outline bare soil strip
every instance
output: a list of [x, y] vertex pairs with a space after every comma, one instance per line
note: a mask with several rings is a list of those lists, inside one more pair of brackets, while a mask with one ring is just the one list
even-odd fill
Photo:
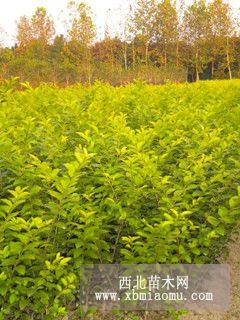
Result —
[[234, 237], [228, 247], [228, 254], [227, 258], [223, 257], [219, 259], [220, 262], [229, 264], [231, 271], [231, 306], [229, 311], [225, 313], [216, 313], [212, 314], [208, 313], [196, 314], [192, 312], [187, 315], [182, 317], [182, 320], [240, 320], [240, 235]]

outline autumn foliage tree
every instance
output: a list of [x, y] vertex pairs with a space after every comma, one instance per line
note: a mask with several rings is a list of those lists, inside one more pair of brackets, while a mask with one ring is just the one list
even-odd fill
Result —
[[232, 67], [234, 55], [234, 43], [233, 38], [236, 34], [236, 30], [235, 23], [232, 10], [229, 4], [222, 0], [214, 0], [209, 4], [210, 27], [210, 35], [209, 39], [211, 39], [211, 50], [212, 70], [211, 68], [212, 79], [214, 76], [214, 66], [216, 62], [216, 57], [223, 56], [223, 65], [228, 71], [228, 75], [231, 80], [232, 76]]
[[31, 42], [33, 40], [33, 36], [31, 22], [29, 18], [25, 15], [21, 17], [17, 23], [17, 43], [19, 47], [24, 48], [28, 46]]
[[32, 17], [30, 19], [26, 16], [22, 16], [17, 23], [17, 44], [21, 47], [25, 47], [30, 44], [34, 40], [38, 40], [44, 45], [50, 44], [54, 37], [55, 33], [55, 29], [53, 20], [49, 17], [45, 8], [43, 7], [38, 7]]
[[91, 83], [92, 68], [90, 67], [92, 66], [91, 61], [92, 61], [91, 46], [96, 36], [96, 32], [91, 10], [89, 6], [85, 2], [78, 3], [74, 1], [70, 1], [68, 4], [69, 13], [70, 21], [70, 27], [68, 31], [68, 34], [70, 42], [68, 48], [68, 53], [76, 63], [76, 66], [83, 69], [85, 71], [88, 83]]
[[97, 33], [92, 10], [86, 3], [75, 0], [69, 0], [67, 7], [67, 19], [64, 24], [65, 30], [62, 35], [56, 34], [53, 20], [44, 7], [38, 7], [32, 16], [22, 16], [17, 23], [16, 46], [2, 48], [0, 55], [0, 63], [4, 66], [4, 77], [17, 76], [24, 80], [30, 81], [34, 85], [46, 80], [63, 85], [67, 85], [77, 82], [91, 84], [96, 80], [107, 81], [114, 85], [118, 85], [130, 82], [137, 79], [152, 83], [163, 83], [167, 81], [197, 81], [202, 79], [229, 78], [240, 76], [240, 64], [239, 60], [240, 46], [239, 27], [236, 22], [235, 13], [227, 0], [193, 0], [189, 3], [184, 0], [135, 0], [128, 10], [108, 11], [103, 38], [96, 37]]
[[208, 61], [207, 58], [207, 52], [206, 41], [208, 32], [209, 24], [209, 14], [207, 4], [205, 0], [194, 0], [194, 2], [186, 9], [184, 18], [185, 32], [185, 38], [189, 48], [189, 54], [188, 58], [190, 64], [192, 64], [195, 70], [196, 80], [200, 80], [200, 72], [202, 72]]
[[156, 17], [156, 38], [160, 46], [160, 51], [162, 52], [161, 59], [160, 63], [166, 67], [169, 62], [174, 63], [174, 61], [177, 67], [179, 63], [179, 22], [176, 4], [176, 2], [169, 0], [162, 0], [159, 4], [158, 2]]
[[148, 65], [149, 61], [149, 49], [150, 45], [154, 38], [154, 32], [155, 18], [157, 10], [157, 5], [156, 0], [137, 0], [135, 9], [133, 13], [132, 24], [132, 31], [134, 32], [135, 38], [137, 38], [143, 43], [144, 55], [144, 60], [146, 65]]
[[31, 22], [31, 30], [33, 38], [39, 40], [42, 44], [46, 45], [50, 43], [52, 41], [55, 34], [55, 29], [53, 20], [47, 15], [47, 10], [43, 7], [38, 7], [32, 17]]

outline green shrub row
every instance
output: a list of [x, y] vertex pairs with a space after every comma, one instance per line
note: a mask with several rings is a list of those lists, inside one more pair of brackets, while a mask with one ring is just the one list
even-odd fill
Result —
[[114, 88], [108, 85], [97, 83], [91, 87], [74, 86], [64, 89], [43, 85], [34, 89], [24, 83], [25, 90], [12, 92], [9, 82], [0, 86], [0, 315], [0, 319], [59, 319], [70, 313], [78, 316], [79, 267], [84, 263], [208, 263], [215, 260], [239, 220], [240, 196], [240, 80], [177, 85], [151, 86], [137, 83], [124, 87]]

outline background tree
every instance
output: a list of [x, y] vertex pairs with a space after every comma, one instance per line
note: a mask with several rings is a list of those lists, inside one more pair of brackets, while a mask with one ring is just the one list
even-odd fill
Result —
[[55, 34], [55, 29], [53, 20], [47, 15], [47, 10], [43, 7], [38, 7], [35, 12], [33, 16], [32, 16], [30, 29], [32, 34], [33, 38], [39, 40], [42, 44], [46, 45], [50, 43], [51, 43]]
[[150, 45], [154, 38], [154, 31], [155, 17], [157, 10], [157, 5], [156, 0], [137, 0], [135, 9], [133, 13], [132, 26], [132, 31], [137, 39], [141, 42], [141, 40], [143, 44], [145, 49], [145, 61], [146, 65], [148, 65], [149, 59], [149, 49]]
[[69, 1], [68, 6], [70, 17], [70, 22], [71, 26], [69, 30], [68, 31], [70, 39], [78, 42], [87, 47], [89, 47], [93, 42], [96, 36], [96, 32], [91, 10], [89, 6], [85, 3], [84, 2], [78, 3], [74, 1]]
[[21, 17], [17, 23], [17, 35], [16, 39], [17, 41], [17, 45], [21, 48], [25, 48], [30, 44], [33, 39], [33, 35], [31, 23], [30, 19], [26, 16], [25, 15]]
[[200, 80], [200, 73], [202, 72], [208, 61], [207, 58], [207, 52], [206, 41], [208, 32], [209, 24], [209, 13], [207, 5], [205, 0], [195, 0], [192, 4], [186, 8], [184, 15], [185, 39], [187, 43], [189, 50], [189, 54], [187, 58], [188, 60], [188, 64], [192, 65], [194, 69], [196, 81]]
[[232, 9], [228, 3], [222, 0], [214, 0], [209, 4], [210, 24], [210, 37], [211, 59], [212, 64], [211, 73], [213, 79], [214, 73], [214, 68], [216, 57], [223, 57], [223, 69], [227, 68], [229, 77], [231, 80], [232, 76], [232, 66], [234, 54], [234, 43], [233, 38], [236, 34], [236, 28], [233, 15]]
[[2, 77], [19, 76], [22, 81], [30, 81], [33, 86], [47, 80], [62, 85], [69, 85], [77, 82], [90, 83], [96, 80], [107, 81], [114, 85], [121, 85], [137, 79], [156, 84], [164, 83], [168, 80], [177, 82], [189, 80], [210, 79], [217, 78], [222, 79], [240, 76], [240, 42], [239, 31], [233, 11], [227, 0], [192, 0], [192, 4], [184, 5], [185, 0], [135, 0], [135, 5], [109, 12], [103, 39], [96, 39], [96, 29], [94, 23], [94, 17], [89, 6], [82, 2], [70, 1], [68, 5], [68, 26], [63, 35], [55, 36], [54, 23], [44, 7], [39, 7], [31, 17], [25, 16], [21, 17], [17, 24], [17, 30], [16, 45], [0, 49], [0, 71]]
[[129, 44], [131, 43], [132, 39], [132, 37], [130, 27], [130, 17], [129, 12], [125, 13], [123, 12], [119, 12], [119, 17], [121, 17], [120, 21], [118, 22], [119, 30], [117, 37], [120, 39], [121, 43], [121, 51], [123, 56], [124, 66], [125, 70], [127, 70], [129, 66], [128, 58], [129, 52]]
[[156, 33], [156, 38], [159, 43], [160, 47], [160, 52], [163, 52], [161, 59], [162, 64], [166, 67], [169, 62], [173, 63], [175, 61], [176, 65], [179, 66], [179, 23], [176, 2], [171, 0], [162, 0], [158, 5], [156, 16], [156, 27], [155, 25]]
[[47, 13], [46, 9], [43, 7], [37, 7], [32, 17], [22, 16], [17, 23], [17, 46], [15, 50], [15, 58], [14, 65], [21, 79], [30, 81], [33, 83], [39, 83], [45, 78], [52, 79], [50, 75], [52, 72], [52, 66], [49, 60], [49, 47], [52, 43], [54, 37], [55, 31], [54, 23], [51, 17]]
[[68, 5], [70, 20], [70, 28], [68, 31], [70, 41], [69, 46], [69, 52], [72, 57], [76, 62], [79, 69], [83, 68], [82, 69], [83, 72], [86, 73], [88, 83], [91, 83], [92, 67], [92, 60], [91, 47], [96, 37], [96, 31], [90, 7], [84, 2], [78, 3], [71, 0]]

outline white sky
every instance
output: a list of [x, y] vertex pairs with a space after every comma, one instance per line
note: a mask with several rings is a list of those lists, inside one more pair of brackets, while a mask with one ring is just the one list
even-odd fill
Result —
[[[64, 28], [64, 14], [66, 7], [67, 0], [0, 0], [0, 26], [6, 33], [5, 39], [5, 44], [10, 45], [14, 43], [16, 32], [16, 22], [19, 18], [21, 16], [25, 14], [31, 16], [37, 6], [42, 6], [46, 7], [49, 14], [54, 18], [57, 32], [59, 33], [63, 32]], [[134, 3], [134, 0], [85, 0], [91, 7], [95, 15], [95, 19], [97, 26], [98, 30], [98, 34], [101, 36], [103, 33], [106, 17], [109, 16], [108, 9], [111, 9], [112, 15], [112, 19], [108, 20], [110, 25], [114, 25], [114, 20], [121, 19], [119, 15], [114, 14], [118, 8], [122, 8], [123, 12], [127, 8], [130, 3]], [[233, 7], [240, 8], [240, 0], [228, 0]], [[191, 2], [191, 0], [186, 0], [187, 3]]]

